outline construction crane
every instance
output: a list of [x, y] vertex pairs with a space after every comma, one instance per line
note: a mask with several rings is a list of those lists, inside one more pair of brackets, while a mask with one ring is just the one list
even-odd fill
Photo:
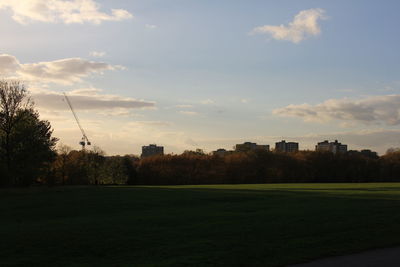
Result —
[[82, 138], [80, 142], [78, 143], [82, 146], [82, 150], [84, 150], [86, 145], [91, 145], [91, 143], [88, 138], [82, 126], [81, 125], [79, 120], [68, 97], [64, 91], [63, 94], [70, 108], [77, 123], [79, 128], [80, 128], [82, 134]]

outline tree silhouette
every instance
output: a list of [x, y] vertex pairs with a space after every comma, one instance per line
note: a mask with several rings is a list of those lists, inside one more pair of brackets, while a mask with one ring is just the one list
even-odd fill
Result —
[[44, 121], [39, 119], [39, 113], [33, 109], [34, 105], [26, 90], [24, 85], [18, 81], [0, 81], [0, 157], [4, 167], [4, 177], [3, 175], [0, 182], [3, 186], [12, 185], [28, 185], [32, 183], [50, 168], [50, 164], [55, 155], [54, 149], [57, 139], [52, 136], [52, 131], [49, 121]]
[[54, 175], [57, 177], [60, 177], [61, 183], [63, 185], [65, 185], [67, 180], [67, 170], [68, 166], [69, 154], [72, 150], [72, 148], [66, 145], [62, 144], [60, 144], [57, 149], [57, 153], [58, 155], [54, 163], [53, 167], [56, 172]]

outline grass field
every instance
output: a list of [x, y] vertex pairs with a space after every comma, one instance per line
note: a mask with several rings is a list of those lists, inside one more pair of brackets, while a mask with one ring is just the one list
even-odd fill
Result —
[[183, 186], [147, 187], [76, 187], [13, 189], [0, 190], [0, 265], [59, 266], [189, 266], [276, 266], [305, 261], [320, 257], [350, 253], [373, 248], [400, 245], [400, 183], [376, 184], [295, 184]]

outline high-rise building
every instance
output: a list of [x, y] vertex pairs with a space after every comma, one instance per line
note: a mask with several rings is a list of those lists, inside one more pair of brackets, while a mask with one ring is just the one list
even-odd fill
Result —
[[155, 144], [151, 144], [147, 146], [142, 146], [142, 152], [141, 156], [142, 158], [157, 155], [163, 155], [164, 153], [164, 147], [162, 146], [158, 146]]
[[347, 145], [339, 143], [338, 140], [335, 140], [335, 142], [329, 142], [328, 140], [324, 140], [326, 141], [320, 142], [316, 145], [316, 151], [326, 151], [334, 153], [334, 154], [339, 153], [343, 153], [347, 152]]
[[293, 142], [287, 142], [284, 140], [280, 141], [282, 142], [276, 142], [275, 145], [275, 151], [280, 152], [297, 152], [299, 149], [299, 143]]

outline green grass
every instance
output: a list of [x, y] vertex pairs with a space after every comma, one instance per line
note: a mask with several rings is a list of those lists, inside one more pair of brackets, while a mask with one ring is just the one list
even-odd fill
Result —
[[373, 248], [400, 245], [400, 183], [383, 183], [379, 184], [290, 184], [139, 187], [79, 187], [14, 189], [0, 190], [0, 265], [59, 266], [213, 266], [276, 266], [305, 261], [320, 257], [350, 253]]

